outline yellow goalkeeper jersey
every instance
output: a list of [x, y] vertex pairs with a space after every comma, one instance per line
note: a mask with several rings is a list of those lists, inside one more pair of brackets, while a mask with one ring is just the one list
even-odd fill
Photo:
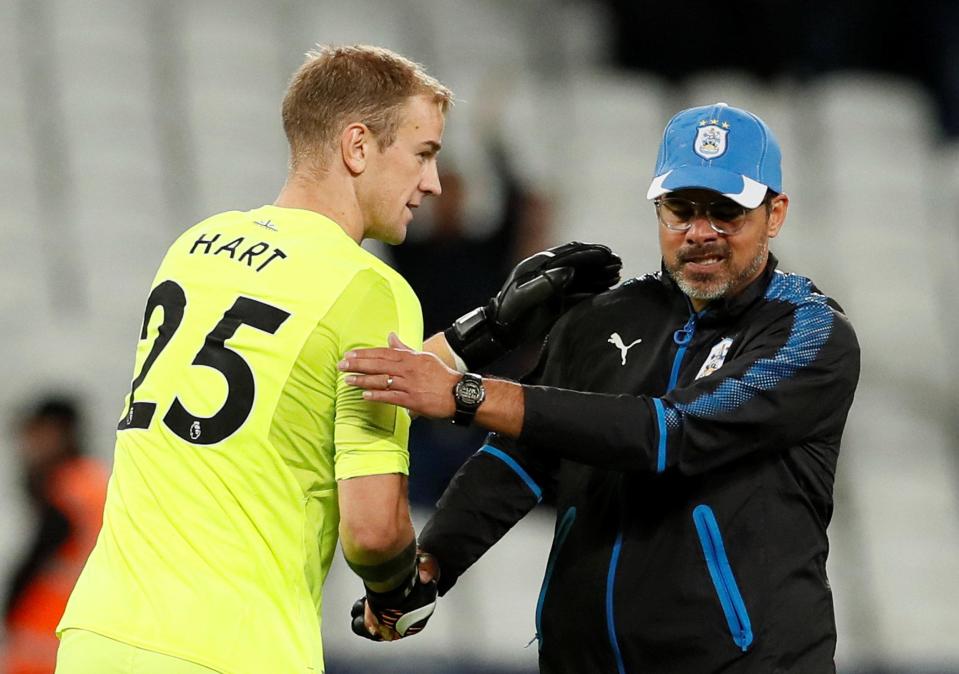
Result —
[[390, 330], [418, 349], [422, 343], [422, 313], [412, 289], [396, 272], [360, 247], [334, 222], [312, 211], [266, 206], [249, 212], [227, 212], [205, 220], [178, 237], [161, 264], [146, 306], [131, 389], [119, 425], [102, 531], [70, 599], [58, 629], [80, 628], [232, 674], [288, 674], [323, 671], [320, 619], [323, 582], [331, 564], [339, 531], [336, 480], [373, 474], [408, 473], [409, 416], [404, 409], [363, 401], [360, 390], [345, 385], [336, 364], [347, 349], [385, 345]]

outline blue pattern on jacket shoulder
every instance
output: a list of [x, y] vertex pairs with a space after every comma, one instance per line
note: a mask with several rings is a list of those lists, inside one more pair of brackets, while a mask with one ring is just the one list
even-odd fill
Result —
[[804, 277], [777, 271], [772, 279], [765, 295], [766, 301], [781, 301], [796, 305], [792, 329], [784, 344], [773, 357], [759, 359], [738, 378], [727, 378], [712, 392], [703, 395], [689, 403], [667, 403], [665, 412], [667, 426], [671, 431], [680, 428], [684, 414], [708, 417], [730, 412], [740, 407], [762, 391], [771, 390], [783, 380], [792, 377], [800, 369], [812, 363], [830, 336], [835, 316], [826, 297], [814, 291], [812, 282]]

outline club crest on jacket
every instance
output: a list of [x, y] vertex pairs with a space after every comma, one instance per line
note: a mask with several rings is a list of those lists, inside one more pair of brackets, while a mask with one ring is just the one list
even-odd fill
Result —
[[696, 377], [697, 380], [701, 378], [709, 375], [718, 370], [723, 364], [727, 354], [733, 341], [733, 337], [726, 337], [713, 346], [706, 360], [699, 371]]

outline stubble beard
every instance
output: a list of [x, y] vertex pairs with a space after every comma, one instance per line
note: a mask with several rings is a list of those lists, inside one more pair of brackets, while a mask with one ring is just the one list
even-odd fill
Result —
[[758, 273], [767, 259], [768, 241], [764, 239], [760, 244], [750, 264], [739, 273], [734, 275], [728, 273], [729, 257], [724, 259], [722, 265], [727, 268], [720, 275], [690, 273], [685, 270], [682, 262], [676, 258], [671, 264], [667, 264], [667, 269], [682, 292], [692, 299], [708, 302], [728, 296], [732, 293], [741, 290], [752, 277]]

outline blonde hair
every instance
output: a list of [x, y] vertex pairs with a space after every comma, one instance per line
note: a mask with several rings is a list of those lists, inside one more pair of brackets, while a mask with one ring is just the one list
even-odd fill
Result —
[[297, 167], [304, 159], [322, 166], [342, 129], [353, 121], [365, 124], [375, 136], [380, 150], [390, 146], [395, 140], [403, 106], [411, 96], [431, 96], [445, 114], [453, 102], [453, 93], [437, 80], [426, 73], [422, 66], [385, 48], [362, 45], [348, 46], [320, 46], [308, 53], [306, 61], [293, 75], [282, 105], [283, 126], [290, 146], [292, 167]]

